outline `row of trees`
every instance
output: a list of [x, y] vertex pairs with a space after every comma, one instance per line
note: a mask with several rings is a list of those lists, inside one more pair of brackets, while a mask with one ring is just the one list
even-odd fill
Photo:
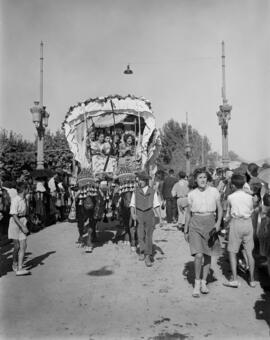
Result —
[[[158, 159], [158, 166], [163, 169], [174, 168], [172, 169], [178, 170], [180, 165], [181, 169], [185, 169], [186, 159], [185, 151], [186, 141], [186, 133], [187, 125], [184, 123], [180, 124], [172, 119], [165, 123], [161, 130], [162, 147], [160, 155]], [[188, 127], [189, 137], [189, 141], [191, 148], [191, 153], [190, 158], [191, 170], [199, 166], [206, 166], [214, 168], [220, 165], [221, 161], [221, 157], [216, 151], [212, 151], [209, 139], [205, 136], [200, 135], [198, 131], [189, 125]], [[231, 151], [229, 154], [231, 160], [240, 160], [238, 155]]]
[[[4, 161], [4, 163], [13, 165], [15, 164], [19, 167], [25, 165], [35, 167], [36, 157], [37, 143], [37, 139], [33, 142], [28, 141], [23, 138], [22, 135], [16, 133], [12, 131], [8, 131], [5, 129], [0, 129], [0, 153]], [[61, 166], [63, 162], [66, 162], [72, 160], [72, 155], [69, 149], [67, 141], [64, 134], [60, 129], [54, 133], [47, 131], [46, 132], [44, 140], [44, 148], [45, 162], [52, 166]]]
[[[158, 159], [158, 168], [165, 170], [171, 168], [178, 170], [179, 166], [185, 170], [186, 159], [185, 155], [186, 137], [186, 129], [187, 127], [185, 123], [180, 124], [176, 121], [172, 119], [165, 123], [160, 132], [161, 133], [162, 147], [160, 155]], [[4, 129], [0, 129], [0, 140], [1, 152], [5, 158], [5, 162], [15, 161], [21, 164], [25, 162], [31, 164], [35, 163], [36, 159], [36, 142], [30, 142], [24, 139], [21, 135], [17, 134], [12, 131], [9, 132]], [[191, 169], [201, 165], [206, 165], [210, 167], [217, 167], [221, 160], [221, 156], [216, 152], [212, 151], [209, 139], [205, 136], [200, 135], [198, 131], [189, 125], [189, 140], [191, 147]], [[46, 131], [44, 142], [44, 147], [45, 161], [51, 166], [61, 166], [63, 163], [71, 161], [72, 155], [69, 149], [68, 144], [63, 131], [59, 130], [54, 133]], [[230, 156], [231, 160], [239, 160], [239, 158], [234, 152], [230, 151]]]

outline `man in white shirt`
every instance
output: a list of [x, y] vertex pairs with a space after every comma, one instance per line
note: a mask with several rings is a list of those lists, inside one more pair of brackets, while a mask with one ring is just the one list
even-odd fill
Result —
[[179, 175], [179, 181], [176, 183], [174, 185], [171, 192], [173, 197], [177, 197], [178, 217], [178, 225], [179, 229], [183, 230], [184, 229], [185, 221], [186, 210], [188, 205], [188, 201], [187, 196], [189, 191], [188, 182], [186, 179], [186, 173], [180, 170]]

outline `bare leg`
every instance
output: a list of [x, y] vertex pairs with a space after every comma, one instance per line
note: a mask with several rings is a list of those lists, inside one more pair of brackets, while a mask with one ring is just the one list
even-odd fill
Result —
[[20, 240], [19, 242], [20, 246], [18, 256], [18, 270], [21, 270], [22, 268], [25, 252], [27, 247], [27, 243], [26, 239], [24, 240]]
[[201, 253], [199, 253], [195, 255], [194, 263], [195, 267], [195, 278], [196, 280], [200, 280], [201, 273], [202, 263], [203, 254]]
[[248, 260], [249, 268], [250, 277], [250, 281], [253, 282], [254, 280], [254, 273], [255, 263], [252, 253], [252, 251], [246, 251], [247, 256]]
[[14, 240], [14, 244], [13, 257], [13, 264], [14, 266], [18, 266], [18, 255], [20, 247], [20, 245], [19, 240]]
[[246, 269], [248, 269], [249, 263], [247, 252], [244, 248], [242, 251], [242, 254], [245, 261]]
[[92, 241], [92, 235], [93, 231], [90, 227], [88, 230], [87, 243], [87, 247], [92, 247], [93, 246]]
[[237, 279], [237, 266], [236, 257], [236, 253], [230, 252], [229, 251], [229, 256], [231, 268], [233, 277], [233, 281], [236, 281]]

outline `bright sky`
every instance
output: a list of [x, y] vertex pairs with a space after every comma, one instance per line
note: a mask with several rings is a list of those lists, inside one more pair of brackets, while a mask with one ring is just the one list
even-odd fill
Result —
[[[229, 148], [247, 160], [254, 161], [270, 156], [269, 130], [270, 124], [270, 102], [268, 97], [270, 86], [270, 0], [264, 0], [89, 0], [0, 0], [1, 25], [0, 30], [1, 53], [0, 96], [0, 126], [22, 134], [25, 138], [33, 140], [35, 131], [29, 109], [39, 97], [39, 61], [40, 41], [44, 40], [44, 104], [50, 113], [49, 128], [53, 131], [59, 128], [70, 106], [88, 98], [113, 94], [143, 96], [150, 100], [157, 120], [157, 126], [161, 127], [170, 117], [183, 123], [187, 111], [191, 125], [209, 138], [213, 149], [221, 153], [221, 133], [216, 114], [221, 103], [221, 41], [225, 40], [227, 93], [228, 101], [233, 107], [231, 120], [229, 124]], [[134, 72], [132, 76], [123, 75], [123, 71], [129, 62]]]

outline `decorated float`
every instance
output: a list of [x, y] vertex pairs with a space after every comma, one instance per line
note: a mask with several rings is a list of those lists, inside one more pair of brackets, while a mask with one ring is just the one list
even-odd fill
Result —
[[135, 173], [144, 169], [153, 177], [156, 171], [156, 160], [159, 154], [161, 147], [159, 132], [156, 128], [156, 121], [149, 101], [144, 98], [130, 95], [124, 97], [117, 95], [112, 96], [100, 97], [92, 99], [88, 99], [70, 108], [63, 123], [63, 127], [70, 149], [74, 156], [74, 158], [80, 165], [81, 170], [77, 179], [78, 184], [85, 197], [90, 196], [95, 196], [101, 185], [118, 182], [120, 193], [134, 190], [135, 181]]

